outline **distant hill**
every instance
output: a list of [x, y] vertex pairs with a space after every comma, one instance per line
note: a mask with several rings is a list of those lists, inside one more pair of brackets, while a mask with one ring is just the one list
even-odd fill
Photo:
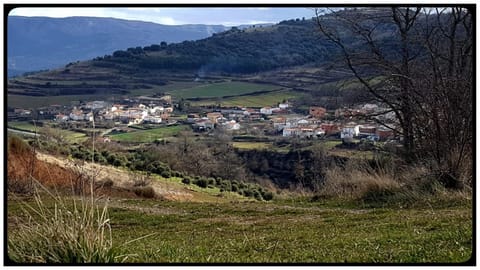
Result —
[[[236, 27], [226, 31], [215, 33], [210, 37], [193, 41], [184, 41], [176, 43], [159, 42], [146, 46], [135, 45], [112, 51], [107, 55], [101, 54], [91, 60], [68, 64], [61, 68], [14, 79], [8, 81], [8, 94], [13, 95], [45, 96], [60, 95], [92, 95], [105, 94], [126, 95], [136, 93], [150, 93], [173, 92], [166, 86], [174, 82], [217, 82], [234, 79], [259, 83], [267, 83], [302, 91], [317, 91], [315, 85], [347, 79], [352, 76], [347, 72], [332, 72], [333, 68], [341, 66], [343, 59], [337, 47], [321, 35], [315, 20], [309, 19], [284, 20], [276, 25], [260, 25], [246, 28]], [[394, 58], [398, 44], [392, 35], [394, 29], [391, 22], [384, 22], [376, 27], [382, 30], [378, 41], [389, 45], [388, 50]], [[351, 38], [346, 30], [339, 27], [335, 30], [341, 33], [343, 39], [353, 46], [364, 46], [363, 42]], [[359, 14], [351, 11], [352, 17]], [[333, 24], [336, 20], [326, 21]]]
[[315, 62], [322, 62], [330, 60], [336, 57], [334, 45], [322, 38], [313, 20], [291, 20], [268, 26], [259, 26], [241, 29], [236, 27], [224, 32], [214, 34], [209, 38], [193, 41], [184, 41], [180, 43], [163, 44], [116, 51], [110, 56], [96, 58], [92, 65], [99, 67], [112, 67], [121, 65], [124, 69], [140, 70], [178, 70], [192, 72], [201, 77], [208, 73], [217, 72], [232, 74], [246, 74], [299, 65]]
[[220, 25], [185, 25], [177, 26], [163, 25], [147, 22], [123, 20], [111, 18], [79, 17], [60, 18], [36, 17], [8, 16], [8, 34], [7, 38], [8, 50], [8, 63], [9, 75], [18, 75], [23, 72], [55, 68], [65, 65], [70, 62], [85, 60], [111, 53], [116, 50], [139, 46], [145, 46], [153, 44], [159, 44], [163, 41], [169, 43], [200, 39], [208, 37], [215, 33], [221, 32], [231, 28]]

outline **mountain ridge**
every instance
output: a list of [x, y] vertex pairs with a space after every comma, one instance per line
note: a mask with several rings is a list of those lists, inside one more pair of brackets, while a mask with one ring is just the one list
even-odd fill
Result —
[[[10, 71], [19, 70], [25, 72], [46, 69], [57, 68], [71, 62], [88, 60], [98, 56], [110, 53], [115, 50], [127, 48], [133, 46], [145, 46], [159, 43], [163, 41], [170, 43], [204, 38], [216, 33], [230, 29], [230, 27], [219, 25], [190, 24], [177, 26], [165, 25], [135, 20], [127, 20], [112, 18], [88, 17], [79, 16], [63, 18], [12, 16], [8, 16], [7, 31], [8, 67]], [[19, 75], [17, 73], [8, 75]]]

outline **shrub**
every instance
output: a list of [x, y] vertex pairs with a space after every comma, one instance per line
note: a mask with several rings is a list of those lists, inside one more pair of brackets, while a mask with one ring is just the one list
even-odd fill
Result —
[[182, 179], [182, 183], [189, 185], [191, 182], [189, 177], [186, 177]]
[[208, 187], [208, 183], [207, 179], [203, 178], [201, 178], [197, 180], [196, 179], [194, 183], [198, 186], [202, 188], [206, 188]]
[[253, 190], [253, 197], [257, 200], [261, 200], [263, 199], [260, 192], [257, 190]]
[[17, 194], [21, 194], [30, 195], [33, 193], [33, 187], [32, 182], [30, 179], [24, 178], [9, 178], [7, 182], [7, 188], [8, 192], [12, 192]]
[[162, 177], [166, 178], [170, 178], [171, 176], [171, 172], [168, 170], [166, 170], [162, 172], [161, 175]]
[[267, 201], [269, 201], [273, 199], [273, 193], [269, 191], [270, 192], [265, 192], [263, 195], [263, 199]]
[[243, 195], [247, 197], [251, 197], [253, 196], [253, 192], [249, 189], [244, 189], [243, 191]]
[[95, 183], [97, 187], [106, 188], [111, 188], [114, 184], [113, 180], [109, 179], [104, 179], [106, 180], [98, 181]]
[[209, 177], [207, 180], [209, 185], [216, 185], [216, 181], [213, 177]]
[[24, 141], [20, 138], [16, 136], [12, 135], [8, 135], [8, 147], [7, 151], [15, 154], [22, 155], [26, 154], [31, 151], [30, 148], [30, 146]]
[[110, 163], [114, 166], [119, 167], [125, 166], [126, 163], [120, 159], [116, 158]]
[[238, 192], [239, 190], [239, 189], [238, 185], [232, 183], [231, 187], [231, 191], [234, 192]]
[[156, 196], [156, 194], [154, 188], [150, 186], [140, 186], [134, 188], [134, 192], [137, 196], [147, 198], [155, 198]]

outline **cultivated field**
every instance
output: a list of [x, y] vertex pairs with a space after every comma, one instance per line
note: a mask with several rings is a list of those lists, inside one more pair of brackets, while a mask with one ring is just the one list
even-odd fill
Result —
[[240, 82], [224, 82], [220, 83], [215, 83], [177, 90], [171, 94], [178, 98], [205, 98], [230, 96], [234, 96], [258, 92], [265, 91], [273, 91], [279, 87], [271, 85], [263, 84], [259, 84]]
[[180, 133], [181, 131], [190, 130], [190, 127], [187, 125], [178, 125], [176, 126], [170, 126], [150, 129], [144, 130], [135, 131], [111, 135], [109, 136], [112, 140], [124, 142], [139, 142], [137, 143], [152, 142], [158, 139], [162, 139], [166, 137], [171, 137], [176, 135]]
[[297, 98], [303, 94], [297, 92], [286, 90], [281, 90], [263, 94], [253, 95], [249, 95], [227, 98], [225, 98], [220, 101], [213, 99], [210, 100], [192, 101], [192, 105], [202, 106], [211, 105], [219, 105], [230, 107], [260, 107], [275, 106], [285, 100], [289, 100]]

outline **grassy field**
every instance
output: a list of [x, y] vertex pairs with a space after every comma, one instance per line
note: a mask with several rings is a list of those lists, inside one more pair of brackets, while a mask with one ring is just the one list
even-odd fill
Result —
[[[171, 202], [167, 201], [132, 199], [112, 199], [110, 203], [109, 217], [110, 216], [114, 243], [118, 244], [123, 252], [130, 255], [126, 262], [159, 263], [315, 263], [459, 263], [468, 260], [472, 255], [472, 211], [468, 202], [458, 204], [431, 202], [431, 205], [419, 206], [415, 208], [367, 208], [359, 204], [338, 203], [332, 202], [315, 203], [303, 201], [290, 202], [282, 201], [271, 202], [235, 201], [216, 203]], [[9, 197], [8, 212], [10, 222], [13, 216], [21, 214], [18, 202]], [[128, 241], [149, 235], [141, 240], [130, 242]]]
[[7, 122], [7, 125], [8, 127], [24, 131], [33, 132], [37, 131], [38, 133], [41, 129], [41, 127], [37, 126], [34, 125], [28, 122], [18, 121], [20, 122]]
[[113, 97], [113, 95], [78, 95], [44, 96], [37, 96], [15, 95], [7, 95], [7, 105], [13, 107], [17, 107], [21, 108], [28, 109], [43, 107], [53, 105], [55, 104], [60, 105], [72, 105], [72, 102], [77, 103], [81, 100], [85, 101], [104, 100], [111, 100]]
[[[88, 139], [87, 135], [83, 133], [55, 128], [56, 129], [51, 129], [50, 132], [54, 132], [56, 136], [63, 137], [67, 143], [78, 143], [83, 142]], [[46, 127], [42, 127], [36, 126], [28, 122], [8, 122], [7, 126], [12, 128], [17, 129], [22, 131], [35, 132], [35, 131], [40, 134], [45, 134], [46, 132]]]
[[170, 137], [176, 135], [182, 131], [191, 129], [186, 125], [179, 125], [177, 126], [173, 126], [163, 127], [145, 130], [134, 131], [126, 133], [116, 134], [108, 136], [113, 140], [124, 142], [152, 142], [157, 139], [161, 139], [166, 137]]
[[201, 98], [231, 96], [239, 95], [257, 92], [262, 91], [271, 91], [279, 87], [276, 86], [263, 84], [259, 84], [240, 82], [224, 82], [220, 83], [215, 83], [211, 84], [203, 85], [172, 91], [172, 95], [178, 98], [194, 98], [199, 97]]
[[68, 130], [59, 130], [60, 134], [62, 134], [63, 137], [67, 139], [65, 140], [70, 143], [80, 143], [85, 141], [89, 138], [88, 137], [86, 134]]
[[199, 106], [214, 105], [219, 103], [223, 106], [232, 107], [236, 106], [241, 107], [258, 107], [275, 106], [284, 100], [294, 99], [300, 97], [302, 94], [292, 91], [285, 90], [281, 91], [277, 91], [258, 95], [250, 96], [242, 96], [222, 99], [221, 101], [215, 100], [208, 100], [196, 101], [190, 102], [194, 105]]
[[257, 149], [267, 149], [272, 147], [272, 145], [271, 143], [263, 142], [233, 142], [233, 147], [240, 149], [246, 150]]

